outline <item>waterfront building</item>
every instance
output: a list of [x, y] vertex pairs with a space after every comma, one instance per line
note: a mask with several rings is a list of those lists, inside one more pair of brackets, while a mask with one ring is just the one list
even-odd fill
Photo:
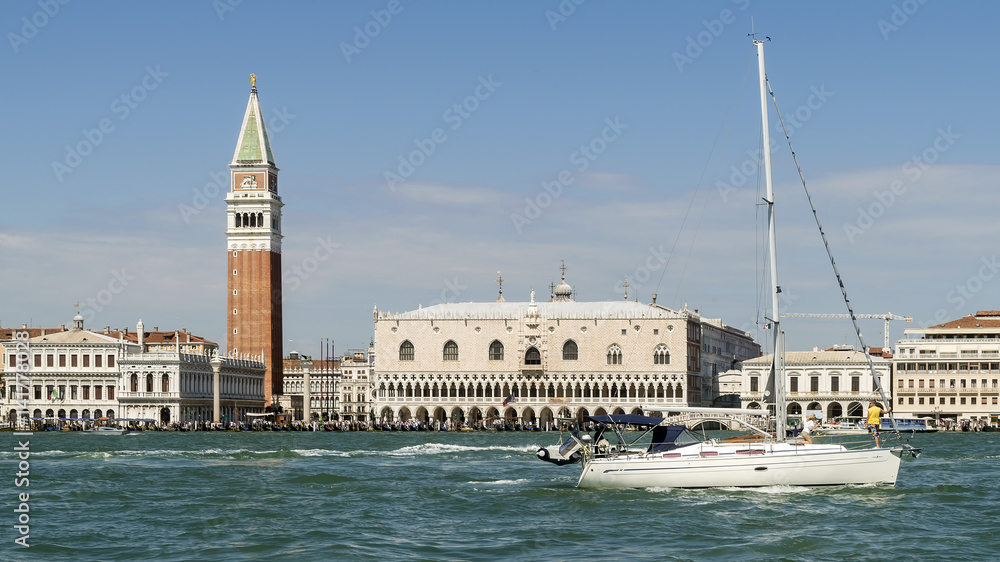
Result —
[[748, 337], [744, 332], [725, 325], [720, 319], [701, 318], [700, 376], [694, 380], [699, 386], [696, 390], [701, 398], [701, 406], [722, 407], [739, 407], [739, 368], [743, 359], [760, 357], [760, 346]]
[[[46, 419], [54, 422], [58, 419], [117, 417], [119, 410], [118, 396], [119, 368], [117, 363], [123, 343], [116, 338], [83, 329], [83, 317], [78, 314], [74, 317], [72, 330], [45, 331], [28, 339], [30, 368], [27, 386], [16, 387], [13, 377], [9, 377], [9, 390], [4, 399], [7, 422], [18, 422], [19, 399], [25, 399], [29, 417], [38, 420]], [[7, 341], [3, 361], [7, 373], [13, 374], [17, 363], [16, 348]]]
[[[863, 352], [857, 351], [851, 346], [836, 346], [827, 350], [799, 351], [786, 352], [784, 356], [785, 372], [786, 416], [804, 421], [808, 414], [815, 413], [824, 419], [849, 418], [856, 420], [865, 415], [870, 400], [880, 401], [867, 360]], [[741, 404], [745, 408], [774, 410], [764, 393], [769, 378], [773, 355], [769, 354], [743, 362]], [[891, 361], [879, 355], [873, 355], [871, 360], [887, 398], [891, 398]]]
[[[122, 418], [152, 420], [164, 425], [177, 421], [190, 422], [200, 421], [211, 422], [214, 418], [214, 375], [211, 359], [218, 351], [216, 344], [187, 333], [153, 331], [145, 332], [141, 319], [134, 333], [121, 336], [123, 343], [120, 361], [121, 381], [118, 395]], [[221, 357], [220, 378], [220, 422], [245, 421], [247, 413], [258, 413], [264, 410], [265, 371], [261, 356], [243, 356]]]
[[[163, 424], [179, 421], [212, 421], [214, 374], [209, 360], [217, 350], [216, 344], [186, 331], [145, 331], [141, 320], [134, 331], [105, 329], [100, 333], [84, 329], [82, 315], [74, 318], [73, 329], [46, 330], [32, 329], [29, 333], [40, 332], [28, 340], [30, 348], [30, 383], [21, 393], [27, 392], [29, 417], [49, 423], [105, 418], [154, 420]], [[258, 358], [248, 357], [223, 357], [220, 375], [222, 404], [228, 420], [230, 411], [244, 418], [246, 413], [263, 411], [264, 365]], [[17, 417], [17, 398], [13, 386], [3, 399], [7, 420], [14, 422]], [[4, 350], [3, 362], [9, 374], [13, 372], [17, 359], [9, 340]]]
[[291, 421], [305, 421], [304, 399], [305, 395], [305, 369], [309, 369], [310, 389], [310, 411], [314, 419], [325, 421], [337, 419], [340, 406], [339, 381], [341, 377], [340, 361], [325, 359], [314, 360], [293, 350], [283, 361], [283, 371], [282, 394], [276, 398], [282, 412], [290, 415]]
[[[704, 319], [695, 311], [674, 311], [659, 305], [624, 300], [605, 302], [576, 302], [564, 276], [549, 302], [536, 302], [533, 291], [529, 302], [505, 302], [502, 295], [495, 302], [445, 303], [400, 313], [374, 311], [375, 351], [374, 371], [375, 417], [381, 421], [415, 419], [423, 423], [443, 425], [490, 423], [496, 420], [545, 426], [558, 418], [582, 418], [588, 415], [658, 411], [665, 405], [710, 406], [714, 399], [711, 375], [760, 354], [760, 348], [748, 335], [717, 320]], [[713, 349], [703, 356], [703, 336], [710, 331]], [[704, 364], [707, 355], [714, 366]]]
[[282, 228], [281, 219], [283, 203], [278, 193], [278, 172], [272, 152], [257, 94], [255, 77], [251, 75], [251, 92], [231, 165], [231, 190], [226, 196], [227, 211], [228, 299], [227, 348], [229, 355], [263, 355], [266, 367], [265, 380], [265, 399], [270, 405], [273, 395], [282, 393], [282, 371], [283, 363], [281, 253]]
[[894, 358], [895, 370], [895, 401], [893, 405], [896, 415], [906, 417], [928, 417], [960, 423], [967, 421], [974, 425], [996, 425], [1000, 414], [1000, 319], [1000, 311], [983, 310], [971, 315], [925, 328], [906, 329], [903, 334], [910, 337], [898, 341]]
[[350, 422], [365, 422], [373, 418], [373, 379], [372, 375], [374, 360], [374, 344], [367, 351], [359, 350], [351, 350], [342, 356], [340, 363], [342, 374], [340, 381], [340, 400], [339, 419]]

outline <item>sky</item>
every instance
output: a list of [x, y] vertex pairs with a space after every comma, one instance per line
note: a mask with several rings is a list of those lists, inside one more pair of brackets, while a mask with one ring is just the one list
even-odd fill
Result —
[[[318, 354], [321, 338], [334, 339], [337, 352], [367, 346], [373, 335], [372, 310], [399, 312], [443, 302], [495, 301], [499, 271], [506, 301], [546, 300], [565, 262], [566, 278], [582, 301], [609, 301], [627, 298], [694, 310], [762, 338], [763, 291], [759, 89], [751, 30], [766, 42], [767, 74], [856, 313], [911, 316], [891, 324], [891, 336], [1000, 306], [1000, 264], [997, 253], [1000, 165], [996, 143], [1000, 4], [994, 2], [890, 1], [801, 2], [730, 1], [612, 2], [607, 0], [271, 2], [250, 0], [116, 2], [4, 1], [0, 149], [6, 174], [0, 230], [0, 326], [70, 324], [78, 303], [89, 327], [184, 329], [224, 344], [226, 331], [225, 191], [253, 72], [279, 173], [283, 210], [284, 349]], [[845, 313], [846, 309], [772, 105], [771, 109], [778, 263], [783, 313]], [[783, 322], [788, 350], [855, 342], [849, 320], [788, 319]], [[882, 320], [862, 320], [866, 343], [882, 345]]]

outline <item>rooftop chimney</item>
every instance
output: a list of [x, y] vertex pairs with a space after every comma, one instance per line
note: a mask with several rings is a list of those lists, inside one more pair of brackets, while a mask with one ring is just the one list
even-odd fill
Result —
[[66, 328], [65, 324], [61, 324], [60, 326], [60, 330], [63, 331], [67, 331]]

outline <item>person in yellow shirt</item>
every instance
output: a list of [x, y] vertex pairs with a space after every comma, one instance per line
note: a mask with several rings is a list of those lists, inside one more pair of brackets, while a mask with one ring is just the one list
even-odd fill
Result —
[[[876, 447], [879, 447], [879, 436], [878, 432], [880, 424], [880, 419], [883, 411], [874, 401], [870, 401], [867, 416], [866, 424], [873, 435], [876, 443]], [[889, 413], [892, 409], [886, 409], [883, 413]]]

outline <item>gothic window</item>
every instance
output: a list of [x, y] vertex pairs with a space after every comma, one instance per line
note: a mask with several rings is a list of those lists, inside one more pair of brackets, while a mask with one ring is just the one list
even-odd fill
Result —
[[414, 347], [412, 343], [408, 340], [403, 342], [400, 346], [399, 351], [399, 361], [414, 361]]
[[664, 344], [659, 344], [654, 351], [654, 364], [659, 365], [665, 365], [670, 363], [670, 355], [667, 346]]
[[612, 365], [618, 365], [622, 364], [622, 352], [620, 347], [616, 344], [612, 344], [608, 349], [607, 358], [607, 364]]
[[443, 360], [448, 361], [458, 361], [458, 348], [457, 344], [453, 341], [449, 340], [444, 346], [443, 353]]
[[562, 354], [563, 352], [563, 360], [578, 360], [578, 346], [573, 340], [569, 340], [564, 343]]
[[503, 360], [504, 347], [502, 343], [495, 339], [491, 344], [489, 350], [489, 360]]
[[525, 365], [541, 365], [540, 353], [536, 347], [530, 347], [525, 354]]

